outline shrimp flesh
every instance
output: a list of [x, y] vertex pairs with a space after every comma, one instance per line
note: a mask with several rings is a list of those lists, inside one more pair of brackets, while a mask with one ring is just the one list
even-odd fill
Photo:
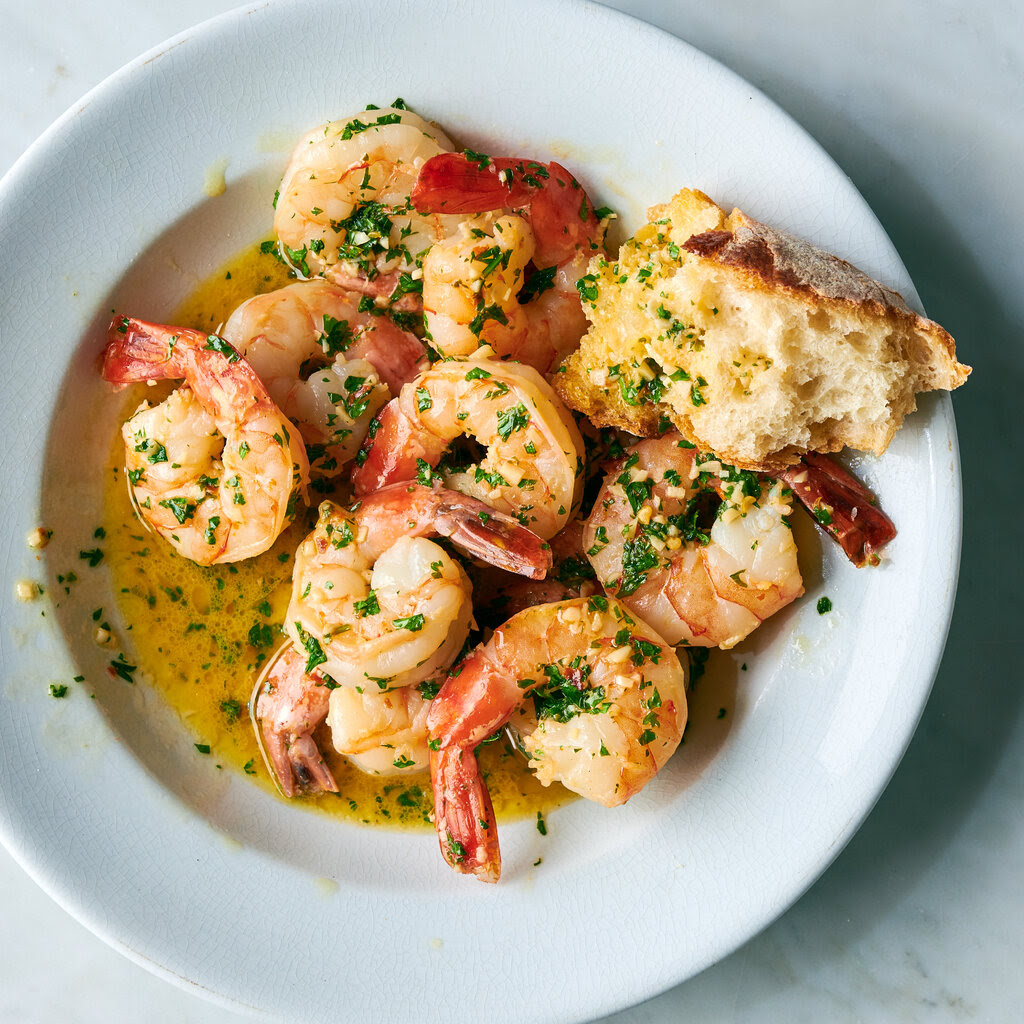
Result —
[[267, 766], [283, 794], [290, 799], [299, 788], [315, 791], [338, 792], [337, 784], [313, 738], [313, 732], [328, 717], [330, 686], [323, 676], [304, 672], [305, 656], [289, 641], [277, 653], [261, 675], [250, 703], [255, 731]]
[[418, 279], [421, 253], [454, 229], [458, 219], [413, 211], [408, 198], [420, 167], [427, 159], [452, 148], [445, 134], [396, 102], [394, 107], [362, 111], [348, 119], [329, 121], [308, 133], [298, 144], [287, 167], [275, 203], [274, 227], [283, 257], [304, 278], [324, 276], [349, 289], [360, 291], [400, 308], [419, 308]]
[[298, 427], [310, 452], [312, 470], [323, 477], [335, 476], [355, 455], [376, 412], [399, 388], [428, 366], [424, 344], [413, 334], [399, 328], [389, 317], [362, 310], [360, 296], [322, 279], [297, 283], [247, 299], [234, 311], [220, 332], [250, 363], [279, 407]]
[[308, 462], [297, 430], [279, 409], [250, 365], [222, 338], [194, 331], [117, 316], [109, 327], [102, 372], [104, 379], [115, 384], [182, 378], [186, 382], [155, 408], [144, 402], [122, 428], [126, 451], [126, 469], [133, 500], [141, 517], [183, 555], [202, 565], [242, 560], [268, 550], [289, 522], [308, 478]]
[[675, 433], [638, 442], [608, 474], [584, 529], [584, 547], [602, 585], [673, 644], [731, 648], [764, 620], [803, 594], [796, 547], [786, 516], [791, 512], [791, 493], [784, 485], [726, 466], [710, 455], [703, 456]]
[[[486, 344], [500, 357], [514, 357], [548, 375], [577, 345], [588, 325], [576, 284], [586, 273], [591, 256], [602, 253], [606, 220], [599, 216], [581, 185], [562, 165], [518, 159], [481, 157], [446, 152], [430, 159], [422, 166], [410, 199], [418, 211], [479, 215], [461, 224], [458, 233], [433, 246], [423, 262], [423, 308], [432, 345], [444, 356], [468, 356]], [[510, 211], [501, 217], [492, 211]]]
[[297, 549], [286, 627], [287, 634], [308, 653], [306, 672], [317, 670], [342, 686], [365, 687], [372, 684], [382, 690], [420, 683], [452, 663], [467, 637], [472, 613], [469, 582], [460, 566], [428, 536], [442, 536], [476, 556], [521, 573], [542, 577], [550, 565], [550, 552], [535, 534], [476, 500], [447, 490], [401, 483], [378, 491], [346, 509], [327, 501], [321, 504], [316, 528]]
[[650, 781], [677, 748], [687, 719], [686, 671], [669, 644], [616, 600], [595, 596], [528, 608], [501, 626], [454, 669], [431, 704], [427, 719], [431, 740], [430, 758], [435, 817], [442, 854], [453, 868], [490, 882], [499, 879], [501, 862], [496, 825], [490, 798], [476, 762], [475, 746], [511, 721], [519, 744], [542, 784], [558, 781], [588, 799], [613, 807], [624, 803]]
[[[549, 384], [533, 368], [516, 363], [473, 359], [441, 362], [404, 387], [396, 398], [385, 406], [356, 461], [352, 479], [357, 494], [366, 494], [392, 482], [434, 477], [434, 468], [447, 486], [476, 497], [498, 511], [511, 515], [545, 539], [554, 536], [573, 517], [579, 501], [582, 481], [582, 441], [575, 422]], [[478, 462], [456, 468], [441, 463], [449, 445], [461, 436], [471, 437], [488, 450]]]
[[426, 721], [430, 702], [424, 694], [424, 686], [407, 686], [383, 692], [356, 689], [352, 687], [339, 687], [331, 692], [327, 718], [335, 749], [362, 771], [376, 775], [397, 775], [425, 771], [429, 765], [428, 733]]
[[802, 458], [799, 465], [788, 468], [781, 477], [812, 515], [819, 526], [840, 545], [850, 561], [859, 568], [880, 563], [879, 551], [896, 536], [896, 526], [878, 506], [874, 495], [856, 478], [828, 456], [810, 452]]

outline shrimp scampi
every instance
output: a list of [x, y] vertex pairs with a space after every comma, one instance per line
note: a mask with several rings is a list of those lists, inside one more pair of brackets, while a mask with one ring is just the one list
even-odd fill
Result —
[[220, 332], [246, 359], [261, 378], [273, 399], [298, 427], [309, 450], [312, 471], [318, 476], [335, 477], [357, 453], [374, 415], [387, 400], [428, 365], [423, 343], [414, 335], [398, 327], [389, 317], [373, 314], [361, 308], [360, 296], [321, 279], [298, 283], [252, 297], [236, 308]]
[[[388, 483], [439, 475], [446, 486], [477, 498], [495, 510], [511, 516], [542, 537], [549, 538], [565, 526], [577, 508], [582, 485], [583, 445], [577, 426], [548, 383], [533, 368], [519, 364], [476, 359], [442, 362], [412, 381], [381, 411], [351, 477], [357, 494], [365, 495]], [[450, 443], [465, 435], [487, 449], [477, 462], [441, 465]]]
[[468, 356], [487, 345], [498, 356], [515, 358], [548, 375], [575, 348], [588, 326], [576, 282], [586, 274], [590, 257], [602, 252], [608, 211], [597, 211], [579, 182], [561, 164], [445, 152], [428, 160], [421, 169], [410, 199], [418, 211], [473, 214], [455, 234], [434, 245], [423, 261], [423, 309], [433, 345], [444, 356]]
[[[124, 643], [107, 672], [127, 678], [141, 667], [180, 711], [201, 752], [330, 813], [368, 825], [435, 826], [442, 857], [454, 871], [496, 883], [503, 869], [497, 822], [538, 815], [523, 831], [547, 836], [548, 812], [576, 796], [611, 809], [636, 798], [634, 824], [668, 812], [682, 780], [664, 767], [680, 746], [688, 718], [688, 683], [701, 677], [709, 648], [731, 649], [805, 592], [789, 517], [799, 501], [856, 565], [875, 564], [896, 530], [864, 486], [828, 457], [790, 445], [781, 461], [728, 456], [779, 478], [739, 468], [694, 447], [672, 388], [693, 406], [746, 401], [751, 390], [720, 392], [677, 359], [714, 356], [711, 332], [691, 323], [696, 308], [754, 347], [750, 364], [774, 364], [736, 310], [762, 252], [746, 240], [749, 218], [715, 231], [687, 206], [693, 230], [672, 243], [660, 215], [613, 253], [605, 244], [615, 213], [595, 204], [584, 181], [618, 194], [607, 165], [575, 175], [558, 162], [458, 151], [444, 132], [397, 101], [318, 124], [293, 149], [273, 202], [273, 236], [233, 256], [180, 307], [178, 319], [218, 333], [117, 316], [107, 330], [101, 376], [115, 388], [152, 384], [121, 425], [125, 467], [107, 465], [102, 547], [78, 552], [91, 565], [111, 566], [124, 634], [111, 608], [94, 610], [97, 642]], [[725, 680], [747, 690], [734, 702], [709, 662], [687, 777], [758, 700], [753, 672]], [[812, 260], [804, 283], [760, 274], [755, 298], [766, 304], [777, 285], [813, 336], [838, 329]], [[729, 412], [729, 437], [775, 435], [739, 404]], [[629, 255], [650, 230], [660, 246], [634, 267]], [[659, 339], [677, 350], [674, 362], [639, 353]], [[141, 543], [133, 511], [146, 527], [168, 542]], [[804, 314], [821, 296], [828, 316]]]
[[185, 382], [157, 407], [144, 401], [122, 427], [129, 485], [138, 514], [181, 554], [202, 565], [242, 560], [268, 550], [290, 521], [308, 478], [308, 462], [297, 430], [273, 401], [251, 366], [222, 338], [195, 331], [118, 316], [111, 323], [103, 359], [103, 379], [118, 384], [181, 378]]
[[380, 490], [347, 509], [326, 501], [321, 505], [317, 525], [296, 552], [291, 599], [286, 618], [286, 633], [308, 653], [307, 672], [316, 669], [340, 685], [388, 689], [420, 683], [451, 664], [468, 635], [472, 611], [469, 580], [457, 562], [429, 537], [444, 537], [472, 555], [527, 575], [543, 576], [550, 564], [550, 552], [536, 535], [477, 501], [457, 493], [415, 484], [400, 484]]
[[672, 644], [729, 648], [743, 640], [758, 624], [803, 594], [796, 547], [786, 516], [792, 511], [792, 495], [783, 484], [726, 466], [709, 454], [704, 456], [675, 433], [638, 442], [606, 477], [584, 531], [585, 550], [604, 588], [649, 622]]
[[620, 805], [632, 797], [654, 777], [679, 745], [687, 718], [686, 671], [673, 650], [654, 630], [614, 599], [595, 596], [531, 607], [515, 615], [455, 668], [430, 706], [427, 719], [431, 737], [431, 771], [437, 829], [442, 854], [452, 867], [486, 881], [498, 881], [501, 863], [496, 824], [489, 795], [473, 751], [487, 737], [509, 722], [541, 783], [560, 782], [586, 798], [608, 806]]

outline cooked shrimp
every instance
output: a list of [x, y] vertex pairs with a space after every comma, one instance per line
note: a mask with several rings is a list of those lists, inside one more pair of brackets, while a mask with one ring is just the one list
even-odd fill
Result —
[[514, 575], [490, 565], [471, 565], [468, 570], [473, 586], [475, 617], [478, 624], [485, 628], [494, 628], [528, 607], [588, 596], [599, 590], [594, 571], [583, 550], [583, 522], [575, 519], [549, 541], [553, 565], [544, 580], [532, 580], [519, 575]]
[[428, 366], [425, 347], [416, 336], [399, 328], [390, 318], [360, 310], [359, 296], [322, 279], [290, 285], [246, 300], [232, 314], [220, 332], [250, 363], [284, 413], [297, 425], [310, 452], [313, 471], [323, 476], [335, 476], [355, 455], [376, 412], [400, 387]]
[[417, 278], [421, 253], [454, 229], [457, 218], [421, 214], [410, 208], [409, 195], [421, 164], [432, 156], [451, 149], [451, 143], [442, 132], [402, 106], [363, 111], [350, 118], [325, 123], [308, 133], [296, 147], [281, 183], [275, 207], [274, 228], [279, 238], [283, 257], [304, 277], [327, 276], [337, 283], [399, 305], [419, 305]]
[[307, 671], [319, 670], [340, 685], [389, 689], [419, 683], [451, 664], [467, 637], [472, 613], [469, 583], [459, 565], [427, 536], [443, 536], [474, 555], [521, 572], [542, 577], [550, 564], [550, 553], [536, 535], [473, 499], [438, 488], [409, 484], [385, 488], [346, 510], [328, 501], [320, 505], [318, 525], [297, 551], [285, 631], [308, 652]]
[[459, 232], [433, 247], [423, 261], [423, 307], [433, 346], [443, 355], [470, 355], [486, 344], [500, 357], [513, 357], [548, 374], [576, 347], [588, 324], [575, 283], [586, 274], [590, 256], [603, 251], [604, 225], [578, 181], [559, 164], [504, 158], [470, 158], [463, 154], [447, 153], [431, 158], [421, 168], [411, 199], [417, 210], [439, 213], [483, 214], [488, 211], [510, 210], [513, 216], [478, 216], [461, 224]]
[[802, 458], [800, 465], [789, 467], [781, 477], [812, 515], [819, 526], [840, 545], [850, 561], [856, 566], [877, 565], [880, 561], [879, 552], [897, 535], [896, 526], [878, 506], [875, 497], [859, 480], [828, 456], [810, 452]]
[[653, 630], [613, 599], [595, 596], [529, 608], [513, 617], [455, 668], [432, 703], [427, 718], [431, 739], [430, 757], [435, 817], [442, 854], [454, 869], [494, 882], [500, 875], [500, 855], [496, 825], [488, 791], [477, 767], [474, 747], [511, 720], [519, 745], [530, 757], [530, 766], [545, 785], [557, 780], [589, 799], [611, 807], [622, 804], [649, 782], [677, 748], [686, 722], [686, 672], [673, 651]]
[[340, 686], [330, 677], [305, 669], [307, 657], [288, 640], [268, 664], [257, 683], [251, 703], [254, 728], [268, 769], [285, 797], [293, 797], [298, 790], [338, 792], [337, 784], [312, 735], [326, 719], [334, 748], [364, 772], [383, 775], [426, 770], [428, 765], [427, 700], [420, 688], [411, 686], [380, 692]]
[[313, 732], [328, 716], [328, 702], [331, 690], [328, 682], [322, 676], [304, 671], [305, 657], [291, 642], [285, 644], [268, 664], [257, 683], [251, 703], [253, 723], [268, 768], [286, 797], [293, 797], [298, 788], [337, 792], [337, 784], [313, 738]]
[[242, 560], [268, 550], [289, 522], [308, 475], [308, 465], [298, 432], [274, 403], [252, 368], [221, 338], [194, 331], [117, 316], [110, 325], [103, 363], [103, 379], [116, 384], [184, 377], [185, 384], [154, 408], [145, 401], [121, 429], [126, 448], [126, 470], [135, 505], [141, 517], [183, 555], [202, 565]]
[[440, 363], [409, 384], [379, 414], [376, 427], [357, 459], [352, 481], [358, 494], [370, 493], [387, 483], [430, 476], [451, 443], [461, 436], [473, 437], [488, 450], [478, 463], [456, 469], [439, 467], [438, 472], [448, 486], [478, 498], [496, 510], [513, 516], [543, 538], [551, 538], [573, 515], [580, 497], [583, 445], [576, 424], [550, 386], [535, 369], [520, 364], [474, 359]]
[[331, 692], [327, 718], [335, 749], [364, 772], [377, 775], [393, 775], [424, 771], [429, 765], [428, 734], [426, 720], [430, 703], [419, 687], [408, 686], [383, 692], [340, 687]]
[[[767, 618], [803, 594], [796, 547], [786, 516], [791, 512], [791, 494], [782, 484], [725, 466], [711, 456], [703, 456], [676, 434], [638, 442], [608, 475], [585, 527], [584, 545], [601, 584], [672, 643], [731, 648]], [[707, 529], [707, 520], [717, 504], [712, 525]]]

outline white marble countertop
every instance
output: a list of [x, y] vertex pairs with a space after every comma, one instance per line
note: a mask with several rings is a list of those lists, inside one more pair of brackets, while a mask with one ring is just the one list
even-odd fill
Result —
[[[685, 0], [615, 0], [610, 4], [684, 38], [749, 79], [797, 119], [821, 142], [864, 194], [902, 255], [930, 315], [948, 327], [976, 374], [954, 400], [963, 459], [965, 523], [960, 590], [943, 664], [924, 719], [898, 773], [856, 837], [827, 872], [780, 920], [727, 959], [670, 992], [610, 1019], [615, 1024], [660, 1024], [685, 1019], [705, 1022], [1012, 1021], [1021, 1019], [1024, 998], [1022, 889], [1024, 870], [1024, 632], [1019, 623], [1020, 544], [1013, 539], [1013, 512], [1024, 494], [1016, 458], [1024, 443], [1018, 386], [1024, 384], [1024, 188], [1024, 8], [1014, 0], [966, 6], [949, 0], [865, 0], [857, 4], [796, 0], [770, 4]], [[0, 846], [0, 1020], [204, 1024], [248, 1020], [152, 976], [104, 945], [50, 901]], [[0, 0], [0, 173], [73, 101], [125, 62], [181, 30], [234, 5], [233, 0], [182, 0], [152, 5], [130, 0]]]

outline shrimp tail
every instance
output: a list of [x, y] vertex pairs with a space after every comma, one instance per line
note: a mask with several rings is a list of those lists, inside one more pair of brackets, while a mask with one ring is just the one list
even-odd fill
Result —
[[517, 180], [507, 183], [501, 177], [502, 165], [510, 162], [486, 158], [472, 160], [464, 153], [442, 153], [428, 159], [421, 168], [410, 196], [413, 207], [422, 213], [467, 214], [480, 213], [513, 205], [516, 200], [524, 201], [523, 184]]
[[331, 771], [312, 737], [308, 735], [298, 736], [287, 742], [283, 736], [274, 733], [264, 724], [263, 737], [268, 763], [284, 795], [289, 798], [293, 797], [298, 789], [338, 793], [338, 787]]
[[444, 442], [428, 447], [429, 435], [425, 435], [402, 411], [397, 398], [393, 398], [380, 409], [371, 426], [355, 460], [351, 475], [354, 492], [358, 498], [371, 494], [388, 485], [397, 482], [416, 479], [420, 463], [433, 464], [444, 449]]
[[896, 536], [896, 527], [886, 514], [877, 506], [875, 497], [863, 484], [832, 459], [816, 453], [809, 453], [803, 457], [800, 464], [785, 471], [781, 476], [826, 533], [839, 543], [849, 560], [857, 567], [880, 564], [879, 552]]
[[[222, 338], [192, 329], [149, 322], [126, 316], [115, 316], [108, 328], [108, 341], [103, 357], [102, 377], [110, 383], [123, 384], [151, 380], [184, 378], [206, 401], [213, 402], [216, 413], [236, 415], [254, 404], [273, 404], [260, 379], [233, 346]], [[224, 363], [236, 366], [232, 373], [224, 373]]]
[[550, 545], [511, 517], [465, 495], [442, 491], [450, 496], [442, 498], [438, 506], [434, 523], [438, 535], [447, 538], [469, 554], [507, 571], [536, 580], [544, 579], [552, 564]]
[[327, 717], [329, 691], [323, 686], [320, 676], [305, 673], [301, 654], [289, 643], [280, 649], [267, 664], [256, 684], [250, 704], [255, 735], [268, 770], [284, 795], [290, 799], [298, 790], [338, 792], [337, 784], [313, 737], [313, 732]]
[[537, 240], [539, 260], [561, 265], [576, 252], [595, 250], [602, 235], [600, 223], [590, 198], [575, 177], [559, 163], [546, 163], [521, 158], [468, 156], [460, 153], [442, 153], [428, 159], [421, 168], [410, 197], [414, 209], [425, 213], [474, 214], [505, 208], [526, 214]]
[[175, 340], [183, 333], [182, 329], [143, 321], [127, 316], [115, 315], [107, 330], [107, 344], [103, 354], [102, 376], [104, 380], [116, 384], [124, 384], [183, 376], [178, 360], [175, 356]]
[[445, 861], [457, 872], [474, 875], [482, 881], [497, 883], [501, 870], [501, 857], [495, 817], [491, 800], [472, 750], [448, 745], [430, 753], [430, 766], [434, 800], [434, 811], [440, 848]]

